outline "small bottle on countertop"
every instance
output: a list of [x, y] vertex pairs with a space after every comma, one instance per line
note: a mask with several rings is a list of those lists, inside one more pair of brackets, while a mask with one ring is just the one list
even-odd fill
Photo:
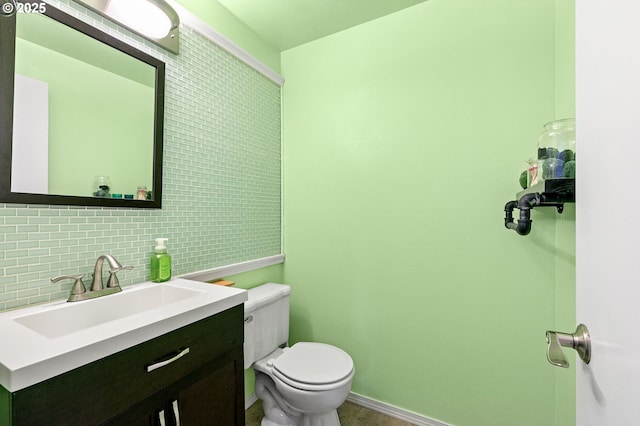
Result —
[[151, 271], [151, 282], [167, 282], [171, 277], [171, 258], [167, 251], [166, 242], [169, 240], [166, 238], [156, 238], [156, 245], [154, 251], [151, 257], [150, 269]]

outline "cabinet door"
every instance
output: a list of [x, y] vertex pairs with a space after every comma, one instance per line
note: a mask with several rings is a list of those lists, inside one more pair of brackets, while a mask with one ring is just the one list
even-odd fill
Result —
[[244, 426], [245, 422], [244, 415], [244, 391], [242, 369], [242, 358], [228, 359], [222, 366], [216, 363], [208, 366], [197, 375], [193, 375], [179, 383], [179, 387], [169, 393], [170, 397], [169, 404], [179, 415], [180, 425], [185, 426]]
[[[166, 418], [170, 416], [166, 406], [166, 392], [161, 392], [135, 405], [104, 424], [101, 426], [161, 426], [165, 425], [168, 426], [173, 424], [171, 421], [167, 422]], [[161, 421], [161, 416], [164, 416], [165, 422]]]

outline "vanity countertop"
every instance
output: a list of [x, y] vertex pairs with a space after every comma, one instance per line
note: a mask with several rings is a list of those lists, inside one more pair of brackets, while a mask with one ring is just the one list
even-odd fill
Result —
[[165, 283], [159, 284], [150, 282], [124, 287], [122, 292], [94, 299], [76, 302], [59, 301], [0, 313], [0, 385], [10, 391], [14, 392], [159, 336], [241, 304], [247, 300], [247, 291], [240, 289], [220, 286], [178, 278]]

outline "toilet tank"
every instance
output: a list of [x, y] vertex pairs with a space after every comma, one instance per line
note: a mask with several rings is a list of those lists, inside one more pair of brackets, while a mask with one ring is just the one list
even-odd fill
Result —
[[291, 289], [288, 285], [272, 283], [267, 283], [248, 290], [248, 299], [244, 304], [244, 369], [248, 368], [256, 361], [264, 357], [282, 345], [287, 344], [289, 331], [289, 297]]

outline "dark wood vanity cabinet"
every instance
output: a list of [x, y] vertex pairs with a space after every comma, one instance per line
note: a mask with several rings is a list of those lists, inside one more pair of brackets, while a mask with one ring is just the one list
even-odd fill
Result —
[[26, 426], [49, 425], [129, 425], [152, 426], [159, 425], [204, 426], [209, 425], [232, 426], [244, 426], [244, 385], [242, 345], [243, 341], [243, 304], [215, 315], [56, 377], [8, 395], [10, 409], [7, 418], [0, 411], [0, 425]]

